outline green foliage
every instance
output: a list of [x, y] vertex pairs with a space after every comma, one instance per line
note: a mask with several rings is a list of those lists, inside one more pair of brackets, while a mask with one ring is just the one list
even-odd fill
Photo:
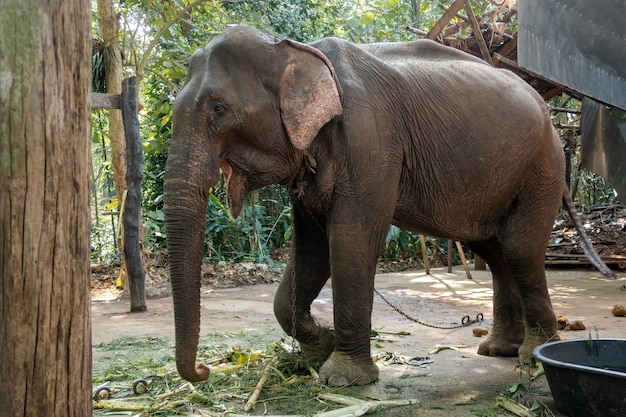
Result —
[[[412, 258], [422, 258], [422, 245], [418, 234], [402, 229], [396, 226], [392, 225], [386, 237], [385, 244], [381, 253], [381, 257], [386, 260], [404, 260]], [[448, 250], [447, 245], [447, 240], [425, 236], [426, 250], [429, 259], [436, 263], [443, 262], [447, 257]], [[453, 256], [452, 260], [455, 265], [460, 263], [459, 257], [456, 251], [452, 251]]]
[[106, 93], [106, 74], [105, 55], [108, 50], [104, 46], [104, 42], [98, 38], [92, 39], [92, 84], [91, 91], [102, 93]]
[[399, 0], [377, 0], [366, 2], [362, 6], [360, 1], [360, 6], [355, 15], [351, 16], [352, 20], [350, 38], [353, 41], [361, 43], [398, 41], [414, 40], [414, 36], [404, 28], [415, 24], [415, 12], [410, 2], [403, 2]]
[[396, 226], [391, 226], [386, 238], [385, 245], [381, 254], [384, 259], [404, 259], [421, 256], [421, 243], [418, 235], [414, 233], [401, 229]]
[[[509, 388], [505, 394], [505, 397], [510, 399], [526, 407], [527, 407], [529, 415], [539, 417], [554, 417], [553, 413], [548, 406], [536, 398], [541, 394], [533, 384], [535, 378], [531, 373], [528, 376], [527, 382], [520, 381], [515, 383]], [[529, 369], [529, 372], [533, 370], [537, 366], [531, 365], [523, 365]]]
[[291, 208], [286, 200], [275, 200], [271, 197], [282, 192], [276, 186], [272, 186], [250, 194], [247, 205], [245, 205], [240, 216], [237, 220], [232, 220], [223, 201], [226, 195], [222, 192], [221, 199], [215, 194], [210, 194], [206, 222], [206, 228], [207, 242], [206, 253], [212, 260], [251, 260], [257, 262], [273, 263], [273, 252], [288, 245], [291, 234]]
[[91, 229], [91, 260], [95, 263], [110, 263], [119, 261], [120, 257], [116, 242], [117, 216], [117, 202], [113, 177], [109, 140], [105, 133], [108, 129], [108, 112], [101, 109], [92, 111], [92, 142], [91, 146], [92, 158], [91, 213], [92, 222]]

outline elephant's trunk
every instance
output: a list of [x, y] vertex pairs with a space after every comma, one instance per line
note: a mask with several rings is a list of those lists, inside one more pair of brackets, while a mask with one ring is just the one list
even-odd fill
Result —
[[177, 369], [181, 377], [190, 382], [202, 381], [210, 377], [207, 365], [195, 363], [200, 331], [200, 281], [206, 222], [205, 217], [209, 187], [216, 182], [219, 169], [202, 169], [189, 160], [190, 156], [189, 147], [173, 144], [165, 171], [164, 184], [164, 208], [174, 309], [175, 316], [176, 358]]

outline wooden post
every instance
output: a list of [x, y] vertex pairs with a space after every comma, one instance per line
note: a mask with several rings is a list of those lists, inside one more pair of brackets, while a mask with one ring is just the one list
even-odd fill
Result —
[[426, 244], [424, 235], [420, 234], [420, 241], [422, 252], [423, 260], [425, 271], [427, 275], [430, 275], [430, 270], [428, 257], [426, 249]]
[[124, 238], [123, 253], [127, 270], [131, 304], [131, 312], [142, 312], [147, 310], [145, 294], [145, 272], [142, 261], [140, 240], [141, 206], [142, 196], [141, 183], [143, 176], [142, 166], [143, 160], [142, 147], [137, 114], [137, 102], [136, 77], [132, 77], [123, 81], [121, 99], [122, 112], [126, 141], [126, 160], [127, 164], [126, 175], [127, 192], [124, 206], [123, 217]]
[[447, 258], [447, 264], [448, 270], [447, 268], [448, 273], [452, 273], [452, 249], [453, 249], [451, 240], [448, 240], [447, 243], [447, 253], [448, 251]]
[[471, 273], [463, 250], [460, 242], [459, 241], [455, 241], [456, 247], [458, 251], [463, 265], [466, 273], [467, 279], [472, 279]]

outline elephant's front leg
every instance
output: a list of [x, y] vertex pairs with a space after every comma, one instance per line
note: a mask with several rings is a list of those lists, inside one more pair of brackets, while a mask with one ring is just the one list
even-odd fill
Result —
[[340, 386], [349, 384], [364, 385], [375, 381], [379, 374], [378, 368], [371, 360], [370, 343], [374, 280], [376, 264], [383, 237], [377, 235], [372, 239], [371, 232], [363, 233], [364, 227], [359, 228], [358, 225], [342, 228], [341, 233], [331, 233], [330, 245], [331, 249], [332, 280], [335, 334], [336, 341], [335, 350], [319, 371], [321, 381], [329, 385]]
[[299, 341], [304, 355], [308, 359], [314, 361], [323, 361], [332, 353], [335, 347], [335, 340], [334, 331], [328, 327], [322, 326], [311, 314], [311, 305], [327, 281], [330, 275], [330, 269], [328, 243], [324, 231], [317, 225], [304, 221], [294, 209], [293, 217], [294, 221], [294, 250], [274, 299], [274, 312], [281, 326], [285, 332]]

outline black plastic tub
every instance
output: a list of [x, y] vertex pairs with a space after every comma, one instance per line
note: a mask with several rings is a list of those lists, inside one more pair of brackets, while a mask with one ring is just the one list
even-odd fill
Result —
[[554, 400], [559, 411], [571, 417], [626, 417], [626, 339], [582, 339], [559, 341], [546, 344], [536, 347], [533, 353], [536, 360], [542, 362], [545, 372]]

